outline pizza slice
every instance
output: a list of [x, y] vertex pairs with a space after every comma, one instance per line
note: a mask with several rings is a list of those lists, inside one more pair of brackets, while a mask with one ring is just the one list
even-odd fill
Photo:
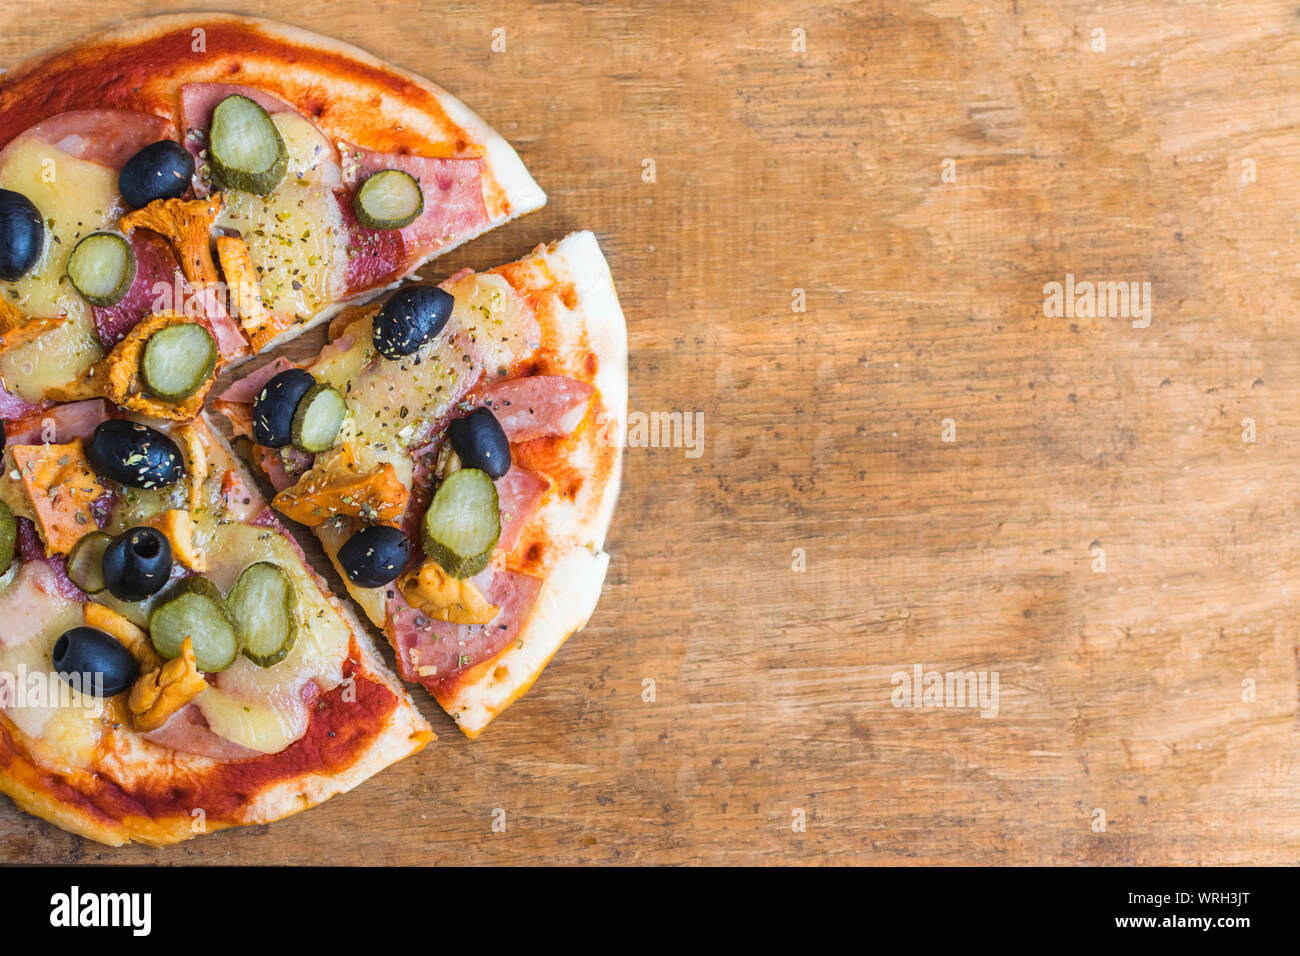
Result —
[[608, 267], [593, 234], [584, 231], [538, 249], [524, 259], [481, 273], [463, 271], [436, 286], [405, 286], [380, 306], [350, 310], [334, 318], [329, 344], [304, 367], [279, 357], [225, 391], [215, 402], [237, 432], [252, 439], [255, 458], [278, 492], [271, 504], [281, 513], [314, 529], [357, 602], [394, 645], [400, 675], [425, 686], [468, 736], [474, 736], [530, 686], [567, 637], [585, 624], [598, 601], [609, 559], [602, 548], [619, 488], [627, 383], [626, 328]]
[[230, 826], [270, 822], [318, 804], [423, 747], [434, 736], [397, 680], [386, 671], [355, 615], [328, 591], [216, 432], [203, 417], [181, 424], [126, 414], [92, 398], [5, 423], [0, 505], [0, 786], [20, 807], [75, 833], [115, 846], [134, 840], [158, 846]]
[[0, 417], [22, 416], [48, 402], [90, 397], [103, 382], [89, 373], [143, 319], [163, 312], [187, 315], [206, 327], [221, 363], [263, 352], [396, 283], [429, 259], [546, 202], [510, 145], [456, 99], [427, 81], [328, 38], [267, 21], [213, 13], [147, 18], [98, 35], [24, 65], [0, 81]]

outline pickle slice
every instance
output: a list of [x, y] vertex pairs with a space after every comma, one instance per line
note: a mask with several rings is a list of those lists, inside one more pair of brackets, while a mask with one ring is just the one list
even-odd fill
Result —
[[183, 323], [165, 327], [152, 335], [145, 345], [140, 368], [142, 378], [147, 391], [166, 402], [180, 402], [200, 389], [214, 371], [217, 355], [216, 344], [211, 334], [204, 326], [197, 323]]
[[179, 655], [185, 638], [191, 638], [197, 666], [203, 672], [215, 672], [223, 670], [232, 664], [240, 652], [240, 642], [234, 624], [216, 585], [206, 578], [195, 576], [180, 581], [159, 601], [149, 618], [149, 632], [154, 647], [163, 658], [172, 659]]
[[287, 170], [288, 154], [283, 138], [266, 111], [259, 104], [245, 96], [234, 94], [223, 99], [214, 109], [209, 134], [209, 153], [214, 177], [224, 187], [262, 196], [272, 192], [283, 179]]
[[0, 573], [6, 572], [12, 562], [15, 550], [17, 531], [16, 520], [10, 508], [4, 502], [0, 500]]
[[74, 247], [67, 262], [66, 273], [73, 286], [83, 298], [93, 306], [106, 307], [114, 305], [124, 297], [133, 283], [136, 271], [136, 259], [128, 241], [120, 235], [106, 232], [97, 232], [83, 238]]
[[476, 469], [463, 468], [450, 474], [437, 490], [422, 523], [422, 536], [425, 552], [451, 576], [457, 578], [471, 577], [487, 566], [500, 534], [499, 500], [493, 480], [484, 472]]
[[227, 607], [235, 622], [242, 644], [242, 653], [254, 663], [264, 668], [273, 666], [283, 660], [292, 648], [297, 636], [296, 593], [291, 581], [281, 568], [271, 562], [258, 562], [245, 569], [227, 597]]
[[298, 403], [292, 420], [291, 435], [293, 445], [301, 451], [314, 454], [326, 451], [332, 447], [348, 411], [346, 400], [338, 390], [328, 384], [320, 383], [309, 389]]
[[394, 169], [386, 169], [370, 175], [359, 187], [353, 199], [353, 208], [359, 222], [367, 228], [389, 230], [402, 228], [413, 222], [423, 211], [424, 201], [422, 191], [417, 180], [406, 172]]
[[97, 594], [105, 589], [106, 583], [103, 572], [103, 558], [105, 552], [114, 539], [111, 535], [102, 531], [95, 531], [85, 535], [75, 543], [66, 560], [66, 569], [69, 579], [86, 594]]

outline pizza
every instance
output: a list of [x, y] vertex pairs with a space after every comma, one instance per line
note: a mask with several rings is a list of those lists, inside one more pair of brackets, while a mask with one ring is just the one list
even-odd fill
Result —
[[[597, 604], [610, 557], [602, 550], [619, 489], [627, 386], [626, 328], [607, 263], [593, 234], [581, 231], [487, 272], [461, 271], [437, 284], [406, 280], [426, 261], [546, 201], [511, 146], [457, 100], [428, 82], [336, 41], [261, 19], [202, 14], [139, 20], [43, 57], [0, 78], [0, 791], [26, 810], [101, 843], [168, 844], [226, 827], [272, 822], [347, 790], [435, 739], [403, 681], [424, 687], [471, 738], [529, 688], [567, 637], [584, 626]], [[328, 321], [328, 342], [310, 362], [274, 354], [217, 392], [222, 373]], [[294, 525], [314, 531], [347, 590], [336, 595], [296, 542]], [[395, 668], [371, 639], [371, 625], [389, 640]]]
[[[331, 322], [331, 342], [302, 368], [280, 357], [229, 388], [214, 403], [240, 434], [252, 440], [254, 459], [276, 489], [272, 508], [315, 531], [358, 605], [391, 642], [401, 677], [425, 686], [466, 735], [473, 737], [530, 686], [567, 637], [586, 623], [600, 595], [609, 557], [602, 549], [621, 481], [621, 440], [626, 418], [626, 330], [610, 272], [593, 233], [581, 232], [537, 249], [521, 260], [481, 273], [463, 271], [436, 285], [407, 285], [378, 306], [349, 310]], [[322, 394], [337, 394], [340, 411], [327, 448], [291, 432], [290, 415], [305, 421]]]

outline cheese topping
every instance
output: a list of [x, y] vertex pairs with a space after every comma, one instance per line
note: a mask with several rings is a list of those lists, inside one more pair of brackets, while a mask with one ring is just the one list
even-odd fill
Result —
[[91, 233], [115, 225], [122, 209], [116, 187], [116, 172], [104, 166], [78, 159], [34, 138], [23, 138], [6, 148], [0, 171], [0, 187], [22, 193], [37, 207], [45, 221], [45, 249], [30, 273], [13, 282], [0, 281], [0, 294], [29, 316], [46, 319], [66, 314], [68, 321], [0, 357], [0, 376], [11, 390], [26, 401], [38, 403], [48, 387], [69, 381], [100, 358], [102, 352], [96, 336], [90, 307], [64, 278], [68, 256], [78, 240]]
[[283, 181], [270, 195], [263, 197], [227, 189], [218, 225], [239, 231], [260, 281], [263, 302], [269, 309], [305, 320], [339, 297], [345, 290], [347, 230], [333, 190], [339, 181], [339, 168], [331, 145], [312, 123], [295, 113], [283, 112], [271, 116], [288, 150], [288, 170]]

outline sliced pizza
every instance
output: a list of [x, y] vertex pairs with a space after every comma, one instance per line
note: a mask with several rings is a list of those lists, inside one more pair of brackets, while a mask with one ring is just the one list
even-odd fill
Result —
[[[46, 402], [111, 395], [102, 374], [111, 352], [144, 318], [161, 313], [184, 314], [209, 334], [186, 333], [189, 343], [206, 354], [210, 341], [222, 363], [264, 351], [396, 283], [425, 261], [544, 203], [545, 197], [507, 142], [453, 97], [427, 81], [335, 40], [267, 21], [216, 13], [141, 19], [42, 57], [3, 76], [0, 89], [0, 419], [26, 415]], [[203, 365], [173, 332], [173, 348], [193, 364]]]
[[528, 688], [568, 636], [585, 624], [598, 602], [609, 558], [602, 548], [619, 488], [627, 386], [626, 328], [608, 267], [593, 234], [582, 231], [519, 260], [483, 273], [464, 271], [435, 286], [406, 286], [378, 306], [347, 311], [331, 322], [331, 341], [314, 360], [300, 367], [281, 356], [219, 395], [215, 405], [253, 445], [256, 460], [278, 492], [271, 505], [284, 515], [314, 529], [358, 604], [392, 642], [401, 676], [424, 685], [471, 738]]
[[217, 432], [202, 417], [180, 424], [125, 414], [97, 398], [6, 422], [0, 503], [0, 789], [21, 807], [66, 829], [108, 844], [167, 844], [230, 826], [265, 823], [313, 806], [423, 747], [434, 736], [397, 680], [387, 672], [353, 612], [330, 594]]

